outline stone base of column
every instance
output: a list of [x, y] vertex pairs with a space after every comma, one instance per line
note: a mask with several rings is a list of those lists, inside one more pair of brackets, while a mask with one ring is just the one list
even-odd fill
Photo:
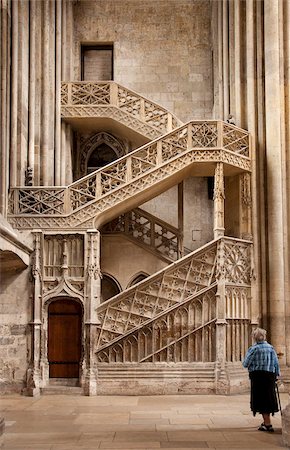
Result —
[[84, 378], [83, 391], [85, 396], [93, 396], [97, 395], [97, 378], [95, 370], [91, 369], [89, 369], [86, 374]]
[[5, 426], [4, 417], [1, 417], [0, 415], [0, 448], [3, 448], [4, 444], [4, 434]]
[[286, 447], [289, 448], [290, 446], [290, 402], [282, 412], [282, 433], [283, 441]]
[[29, 368], [27, 371], [27, 382], [26, 387], [23, 391], [24, 395], [31, 396], [35, 397], [40, 395], [40, 375], [38, 370], [36, 370]]
[[216, 394], [222, 395], [226, 395], [230, 393], [230, 386], [228, 376], [226, 371], [225, 368], [223, 368], [219, 362], [216, 363], [215, 374], [215, 383], [216, 389], [215, 387]]

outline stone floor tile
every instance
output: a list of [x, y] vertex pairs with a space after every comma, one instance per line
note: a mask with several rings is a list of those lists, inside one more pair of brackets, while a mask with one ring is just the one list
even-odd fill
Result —
[[129, 423], [129, 414], [125, 413], [124, 414], [120, 413], [116, 413], [112, 412], [111, 414], [107, 413], [108, 414], [81, 414], [74, 419], [74, 424], [96, 424], [96, 426], [99, 424], [109, 424], [113, 425], [114, 424], [122, 423], [124, 424]]
[[98, 431], [100, 432], [96, 431], [92, 433], [87, 433], [83, 432], [80, 437], [79, 442], [83, 444], [84, 441], [88, 442], [97, 441], [113, 441], [113, 440], [115, 436], [115, 431], [108, 432]]
[[[153, 422], [148, 424], [143, 422], [144, 423], [136, 424], [129, 423], [127, 424], [114, 424], [113, 428], [114, 432], [123, 431], [129, 432], [130, 431], [141, 431], [139, 432], [148, 431], [156, 431], [156, 424]], [[111, 432], [112, 430], [112, 425], [110, 424], [103, 424], [99, 425], [93, 424], [83, 424], [85, 425], [81, 425], [81, 432], [86, 433], [93, 433], [100, 429], [105, 432], [106, 431]]]
[[175, 430], [180, 431], [184, 430], [185, 431], [196, 431], [198, 430], [209, 431], [209, 427], [207, 425], [189, 424], [174, 424], [162, 425], [164, 424], [158, 425], [157, 423], [156, 428], [156, 430], [159, 431], [173, 431]]
[[226, 440], [222, 432], [215, 431], [209, 432], [208, 430], [206, 431], [169, 431], [167, 432], [168, 438], [168, 440], [173, 441], [207, 441], [224, 441]]
[[166, 442], [161, 442], [160, 445], [162, 449], [166, 449], [179, 448], [184, 447], [182, 448], [190, 449], [188, 448], [194, 449], [198, 448], [201, 449], [208, 448], [207, 442], [203, 441], [205, 442], [200, 441], [194, 442], [174, 441], [170, 441]]
[[139, 441], [137, 442], [149, 441], [153, 442], [158, 441], [164, 441], [168, 440], [166, 432], [159, 431], [151, 432], [134, 432], [134, 431], [127, 433], [129, 432], [116, 432], [115, 439], [113, 440], [118, 441]]
[[8, 444], [12, 444], [13, 443], [18, 444], [22, 443], [24, 447], [32, 444], [43, 444], [64, 443], [69, 443], [73, 444], [77, 443], [80, 437], [80, 433], [75, 433], [71, 431], [70, 433], [52, 433], [54, 432], [46, 433], [6, 433], [5, 431], [4, 438], [4, 442]]
[[100, 446], [100, 449], [119, 449], [128, 450], [147, 449], [149, 445], [151, 449], [160, 449], [160, 442], [156, 441], [157, 442], [151, 442], [149, 441], [145, 442], [119, 441], [115, 441], [113, 442], [102, 442]]

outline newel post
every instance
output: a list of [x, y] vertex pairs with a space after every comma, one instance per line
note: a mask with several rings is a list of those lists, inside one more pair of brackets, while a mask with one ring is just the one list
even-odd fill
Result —
[[85, 395], [97, 395], [97, 368], [95, 351], [96, 353], [97, 334], [99, 322], [97, 311], [97, 308], [101, 300], [101, 282], [100, 259], [100, 234], [98, 230], [94, 229], [87, 232], [86, 247], [87, 256], [85, 266], [86, 291], [85, 292], [84, 317], [84, 360], [83, 373], [84, 377], [83, 382], [84, 391]]
[[225, 267], [225, 247], [224, 240], [220, 239], [217, 245], [217, 262], [216, 277], [217, 281], [216, 304], [216, 318], [217, 316], [216, 325], [216, 393], [220, 394], [224, 394], [228, 393], [228, 381], [226, 371], [226, 329], [227, 325], [226, 316], [226, 290]]
[[252, 232], [252, 207], [251, 184], [251, 177], [250, 173], [244, 173], [239, 176], [240, 194], [240, 215], [239, 213], [240, 220], [240, 236], [242, 239], [251, 240], [253, 239]]
[[223, 163], [217, 163], [215, 171], [214, 186], [214, 238], [217, 239], [220, 237], [224, 236], [225, 229], [224, 218], [224, 203], [225, 199], [224, 186], [224, 178]]

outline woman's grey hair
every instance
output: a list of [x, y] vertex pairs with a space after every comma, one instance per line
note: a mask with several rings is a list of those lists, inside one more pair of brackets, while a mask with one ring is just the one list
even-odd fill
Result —
[[266, 340], [266, 336], [267, 332], [265, 329], [260, 328], [256, 328], [255, 330], [254, 328], [252, 335], [253, 339], [257, 342], [260, 342]]

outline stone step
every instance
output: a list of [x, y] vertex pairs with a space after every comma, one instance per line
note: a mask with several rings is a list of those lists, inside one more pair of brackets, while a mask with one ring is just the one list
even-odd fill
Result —
[[50, 384], [47, 386], [41, 389], [42, 396], [43, 395], [83, 395], [83, 389], [79, 386], [63, 385], [55, 383], [51, 383], [50, 379]]

